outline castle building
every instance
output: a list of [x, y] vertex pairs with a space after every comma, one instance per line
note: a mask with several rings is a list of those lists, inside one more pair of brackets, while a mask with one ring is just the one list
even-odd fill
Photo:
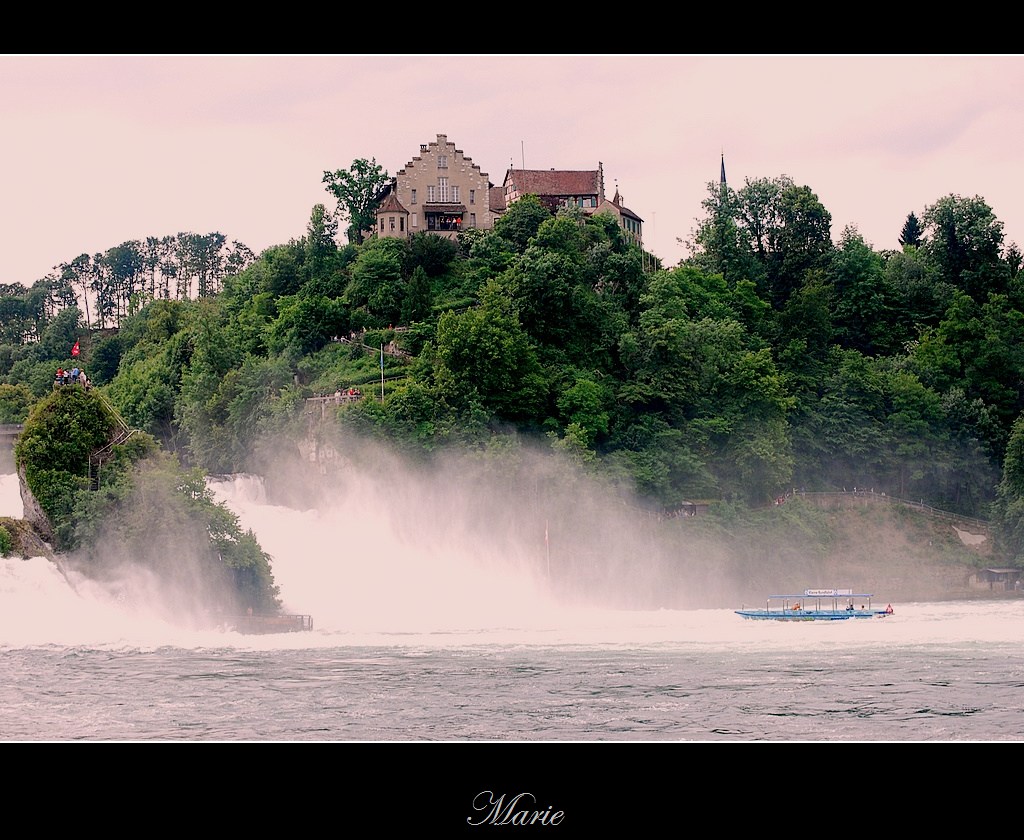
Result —
[[491, 229], [496, 219], [513, 203], [524, 195], [533, 194], [554, 214], [564, 207], [575, 206], [587, 213], [607, 212], [615, 216], [626, 235], [636, 244], [642, 246], [642, 219], [623, 205], [618, 187], [610, 200], [605, 196], [603, 164], [599, 161], [597, 170], [544, 170], [508, 169], [502, 186], [496, 187], [485, 172], [441, 133], [434, 142], [420, 145], [420, 153], [399, 170], [382, 194], [376, 217], [375, 236], [405, 238], [422, 231], [454, 239], [459, 231], [470, 228]]
[[376, 235], [383, 237], [407, 237], [423, 231], [453, 239], [462, 229], [473, 228], [491, 229], [496, 215], [491, 206], [492, 186], [486, 173], [442, 134], [438, 134], [435, 142], [420, 145], [420, 153], [396, 173], [376, 214]]
[[605, 193], [603, 164], [599, 161], [597, 170], [531, 170], [510, 168], [506, 173], [503, 188], [504, 200], [506, 207], [522, 196], [530, 194], [536, 195], [544, 206], [554, 214], [564, 207], [578, 207], [588, 214], [606, 212], [615, 216], [626, 235], [635, 245], [642, 246], [642, 219], [622, 204], [621, 196], [617, 187], [612, 198], [608, 199]]

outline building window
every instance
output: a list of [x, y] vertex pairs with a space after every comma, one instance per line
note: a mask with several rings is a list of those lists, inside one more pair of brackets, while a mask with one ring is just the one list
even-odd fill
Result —
[[451, 189], [452, 189], [452, 201], [456, 203], [459, 202], [459, 187], [453, 185]]
[[476, 214], [471, 212], [470, 217], [470, 227], [476, 228]]
[[389, 217], [390, 223], [390, 230], [393, 231], [395, 230], [395, 218], [396, 217], [393, 216]]
[[404, 232], [405, 231], [404, 222], [404, 217], [400, 217], [399, 220], [399, 226], [400, 232]]
[[474, 189], [470, 189], [469, 194], [469, 202], [471, 205], [475, 204], [475, 191]]
[[415, 229], [418, 225], [417, 214], [413, 213], [412, 215], [411, 213], [411, 227]]
[[461, 215], [447, 214], [428, 214], [426, 218], [427, 220], [427, 229], [431, 231], [440, 231], [447, 232], [458, 231], [462, 229], [462, 220]]
[[438, 169], [446, 169], [448, 166], [448, 160], [446, 155], [438, 155]]
[[416, 204], [417, 202], [417, 190], [412, 188], [411, 193], [411, 204]]
[[381, 217], [380, 222], [380, 230], [384, 232], [385, 226], [385, 222], [383, 217]]
[[439, 180], [440, 202], [445, 203], [449, 201], [449, 186], [447, 177], [442, 177], [437, 180]]
[[428, 185], [428, 203], [433, 203], [436, 199], [435, 193], [437, 188], [433, 185]]

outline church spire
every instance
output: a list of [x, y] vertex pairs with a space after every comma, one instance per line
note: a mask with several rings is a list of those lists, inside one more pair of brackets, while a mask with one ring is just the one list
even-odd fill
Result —
[[726, 174], [724, 162], [724, 152], [722, 152], [721, 162], [720, 186], [725, 187], [727, 183], [726, 180]]

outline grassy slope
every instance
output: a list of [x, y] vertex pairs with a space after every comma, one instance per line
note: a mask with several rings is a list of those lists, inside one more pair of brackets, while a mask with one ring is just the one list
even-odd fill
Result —
[[993, 562], [991, 555], [991, 537], [976, 545], [967, 545], [949, 520], [934, 518], [918, 510], [882, 503], [856, 503], [810, 513], [816, 528], [803, 530], [800, 519], [793, 525], [782, 505], [768, 516], [777, 520], [770, 539], [760, 543], [761, 562], [746, 566], [743, 597], [752, 603], [770, 592], [799, 592], [808, 587], [851, 588], [872, 593], [885, 601], [913, 601], [968, 597], [977, 594], [968, 588], [967, 581], [972, 572]]

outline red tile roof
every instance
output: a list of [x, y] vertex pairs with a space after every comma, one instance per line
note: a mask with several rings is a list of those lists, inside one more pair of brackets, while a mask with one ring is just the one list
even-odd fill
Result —
[[506, 204], [504, 191], [504, 187], [499, 187], [491, 186], [488, 191], [489, 209], [493, 212], [500, 213], [506, 211]]
[[377, 212], [408, 212], [398, 200], [394, 192], [390, 192], [386, 199]]
[[520, 194], [534, 194], [540, 196], [581, 196], [601, 194], [601, 174], [599, 170], [574, 171], [570, 170], [539, 170], [511, 169], [506, 176], [506, 185], [510, 180]]

